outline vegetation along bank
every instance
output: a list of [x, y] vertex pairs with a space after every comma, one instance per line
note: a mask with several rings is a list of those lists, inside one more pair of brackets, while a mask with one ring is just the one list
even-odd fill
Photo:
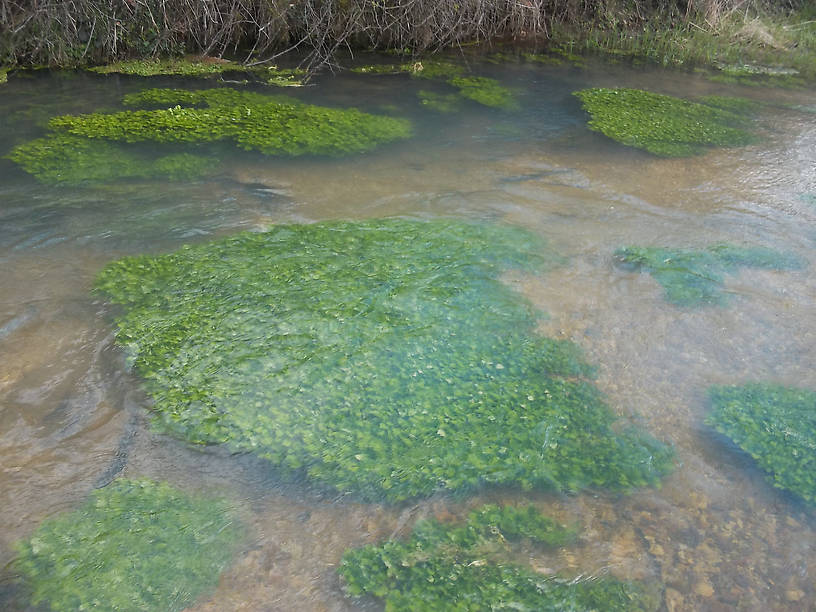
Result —
[[218, 58], [226, 57], [246, 65], [268, 63], [290, 52], [310, 68], [334, 61], [340, 52], [361, 49], [390, 50], [415, 55], [468, 45], [508, 43], [513, 46], [563, 47], [572, 52], [595, 52], [636, 57], [671, 65], [771, 66], [812, 77], [816, 71], [816, 5], [805, 0], [669, 0], [605, 0], [593, 3], [582, 0], [461, 0], [457, 3], [434, 0], [79, 0], [0, 0], [0, 67], [58, 66], [63, 67], [102, 65], [125, 59], [170, 58], [190, 54]]

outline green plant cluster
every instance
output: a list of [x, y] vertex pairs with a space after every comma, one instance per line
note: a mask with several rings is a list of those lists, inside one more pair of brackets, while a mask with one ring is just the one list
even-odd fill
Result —
[[297, 68], [280, 68], [276, 66], [269, 66], [258, 69], [257, 72], [262, 73], [268, 84], [283, 87], [299, 87], [304, 85], [304, 78], [308, 74], [308, 70]]
[[[231, 139], [241, 148], [260, 151], [265, 154], [310, 155], [336, 155], [368, 151], [380, 144], [409, 137], [412, 131], [408, 120], [364, 113], [356, 109], [336, 109], [291, 102], [283, 103], [280, 97], [269, 97], [255, 93], [222, 88], [196, 91], [174, 90], [152, 90], [125, 97], [127, 104], [177, 104], [171, 108], [60, 116], [52, 119], [48, 125], [54, 130], [85, 137], [128, 142], [197, 143]], [[204, 108], [187, 107], [203, 103]]]
[[615, 418], [588, 377], [593, 373], [574, 344], [542, 337], [535, 332], [537, 317], [530, 305], [498, 279], [505, 269], [540, 267], [545, 261], [540, 240], [524, 230], [507, 226], [445, 221], [386, 220], [279, 226], [265, 233], [250, 233], [156, 257], [131, 257], [112, 263], [99, 276], [96, 287], [122, 307], [117, 334], [154, 401], [155, 420], [161, 428], [192, 443], [223, 443], [236, 452], [253, 452], [283, 469], [370, 500], [398, 501], [431, 494], [438, 490], [466, 491], [489, 483], [574, 491], [591, 485], [624, 489], [656, 483], [671, 468], [671, 450], [640, 432], [613, 432]]
[[154, 611], [182, 610], [215, 585], [220, 573], [229, 562], [244, 531], [231, 517], [226, 503], [188, 496], [166, 484], [143, 480], [119, 479], [102, 489], [96, 490], [85, 504], [77, 510], [46, 520], [30, 538], [17, 544], [18, 557], [15, 562], [35, 605], [45, 603], [53, 610], [133, 610]]
[[4, 84], [8, 82], [8, 73], [10, 70], [10, 68], [0, 66], [0, 84]]
[[708, 106], [718, 108], [738, 114], [752, 115], [761, 110], [765, 103], [758, 101], [742, 97], [717, 95], [709, 95], [699, 99], [700, 102]]
[[747, 124], [745, 116], [722, 108], [693, 102], [669, 96], [636, 89], [623, 89], [593, 88], [578, 91], [574, 94], [581, 100], [583, 107], [591, 116], [589, 127], [623, 144], [642, 149], [662, 157], [680, 157], [699, 154], [713, 146], [737, 146], [752, 143], [753, 137], [745, 128]]
[[[458, 95], [482, 105], [507, 110], [516, 110], [519, 105], [512, 92], [493, 78], [467, 76], [463, 66], [445, 61], [424, 60], [411, 63], [369, 65], [353, 68], [352, 72], [375, 75], [408, 73], [413, 77], [431, 80], [443, 81], [458, 90]], [[450, 95], [434, 94], [423, 90], [419, 92], [421, 103], [429, 108], [443, 112], [450, 112], [454, 110]]]
[[735, 274], [740, 267], [750, 267], [781, 270], [796, 268], [802, 264], [796, 257], [761, 247], [741, 247], [721, 243], [704, 250], [689, 250], [654, 247], [624, 247], [615, 252], [615, 256], [623, 264], [649, 272], [663, 288], [666, 300], [680, 306], [694, 306], [704, 304], [719, 304], [724, 302], [723, 283], [726, 274]]
[[218, 163], [214, 158], [184, 153], [169, 154], [158, 158], [151, 158], [117, 144], [64, 134], [54, 134], [17, 145], [6, 157], [20, 165], [24, 170], [44, 183], [77, 184], [89, 181], [107, 181], [125, 179], [164, 178], [174, 180], [192, 179], [205, 176], [214, 170]]
[[451, 525], [432, 520], [419, 521], [408, 540], [392, 540], [347, 551], [343, 557], [339, 571], [344, 580], [347, 593], [352, 596], [370, 595], [384, 599], [386, 611], [434, 611], [548, 610], [631, 612], [656, 609], [654, 598], [649, 596], [642, 585], [606, 577], [583, 580], [572, 580], [539, 574], [526, 567], [507, 562], [510, 541], [524, 536], [543, 546], [563, 546], [574, 539], [575, 533], [557, 524], [531, 507], [521, 508], [486, 506], [471, 513], [463, 524]]
[[731, 439], [734, 443], [753, 457], [761, 468], [767, 472], [769, 481], [776, 487], [787, 490], [797, 495], [807, 502], [816, 503], [816, 392], [805, 389], [785, 387], [780, 385], [754, 383], [741, 386], [718, 386], [710, 389], [709, 393], [712, 409], [705, 422]]
[[187, 58], [175, 58], [159, 59], [153, 58], [132, 60], [117, 62], [108, 65], [89, 68], [90, 71], [102, 74], [110, 74], [114, 73], [149, 77], [163, 75], [192, 76], [207, 76], [218, 75], [226, 71], [246, 71], [245, 67], [238, 63], [212, 58], [201, 58], [189, 57]]

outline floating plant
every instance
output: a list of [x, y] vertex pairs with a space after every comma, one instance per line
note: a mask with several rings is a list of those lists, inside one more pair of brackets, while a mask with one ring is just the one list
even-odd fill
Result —
[[575, 533], [541, 514], [533, 507], [516, 508], [512, 507], [484, 506], [470, 514], [463, 524], [444, 524], [434, 520], [419, 520], [408, 540], [392, 540], [347, 551], [343, 557], [339, 571], [344, 581], [347, 593], [352, 596], [370, 595], [385, 600], [386, 611], [411, 610], [450, 610], [487, 611], [500, 609], [527, 610], [613, 611], [631, 612], [657, 609], [659, 603], [644, 585], [610, 578], [570, 579], [538, 573], [527, 567], [509, 562], [510, 542], [523, 537], [539, 547], [561, 547], [573, 541]]
[[[269, 154], [304, 155], [337, 155], [367, 151], [381, 144], [409, 137], [412, 131], [408, 120], [364, 113], [356, 109], [337, 109], [282, 101], [280, 97], [268, 97], [260, 94], [224, 88], [203, 91], [167, 90], [149, 90], [140, 95], [126, 97], [125, 102], [132, 105], [141, 99], [144, 103], [155, 104], [161, 99], [166, 104], [176, 104], [168, 108], [54, 117], [49, 124], [52, 129], [86, 137], [128, 142], [182, 142], [195, 143], [232, 140], [241, 148]], [[204, 108], [187, 107], [194, 104], [204, 104]]]
[[165, 75], [186, 76], [208, 76], [219, 75], [226, 71], [246, 71], [245, 67], [238, 63], [211, 57], [188, 57], [184, 58], [152, 59], [153, 58], [116, 62], [111, 64], [89, 68], [90, 71], [102, 74], [110, 74], [115, 73], [148, 77]]
[[757, 247], [744, 247], [722, 244], [703, 250], [688, 250], [651, 247], [626, 247], [616, 251], [615, 256], [622, 264], [649, 272], [663, 288], [666, 300], [680, 306], [693, 306], [703, 304], [716, 304], [725, 302], [723, 290], [725, 274], [735, 274], [741, 266], [779, 270], [799, 267], [800, 263], [795, 257], [769, 249]]
[[448, 221], [423, 222], [393, 219], [279, 226], [266, 233], [250, 233], [156, 257], [130, 257], [110, 264], [99, 276], [96, 287], [122, 307], [117, 336], [153, 398], [156, 423], [162, 429], [192, 443], [225, 444], [236, 452], [253, 452], [283, 469], [370, 500], [399, 501], [443, 490], [464, 491], [489, 483], [572, 491], [593, 485], [624, 489], [656, 483], [671, 467], [671, 451], [641, 432], [612, 430], [614, 416], [589, 378], [592, 372], [573, 343], [541, 337], [535, 331], [537, 318], [530, 305], [498, 279], [508, 267], [537, 268], [546, 262], [539, 239], [519, 228]]
[[53, 610], [133, 610], [154, 611], [183, 610], [215, 585], [220, 573], [229, 562], [243, 531], [230, 517], [226, 503], [188, 496], [164, 483], [120, 479], [94, 492], [86, 503], [75, 511], [46, 520], [30, 538], [17, 544], [18, 557], [15, 564], [30, 590], [33, 604], [46, 604]]
[[776, 487], [790, 491], [810, 503], [816, 502], [816, 392], [804, 389], [786, 387], [778, 385], [754, 383], [742, 386], [720, 386], [711, 388], [709, 393], [712, 409], [705, 422], [728, 437], [737, 445], [753, 457], [761, 468], [767, 472], [769, 481]]
[[680, 157], [704, 153], [709, 147], [722, 146], [738, 146], [748, 144], [753, 141], [752, 135], [745, 129], [747, 122], [745, 115], [715, 106], [698, 103], [669, 96], [636, 89], [618, 89], [595, 88], [578, 91], [574, 94], [581, 100], [583, 107], [591, 116], [588, 127], [626, 145], [643, 149], [658, 156], [671, 157]]
[[186, 153], [169, 154], [158, 158], [151, 158], [117, 144], [99, 141], [72, 135], [55, 134], [24, 143], [14, 148], [6, 157], [17, 163], [27, 172], [45, 183], [77, 184], [88, 181], [105, 181], [125, 179], [164, 178], [173, 180], [194, 179], [211, 173], [218, 164], [217, 159]]

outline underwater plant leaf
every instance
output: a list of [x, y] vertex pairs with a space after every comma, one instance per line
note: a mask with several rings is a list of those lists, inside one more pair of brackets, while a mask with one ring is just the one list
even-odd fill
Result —
[[754, 138], [745, 128], [747, 124], [745, 115], [722, 108], [723, 100], [719, 99], [716, 106], [697, 103], [675, 97], [634, 89], [591, 88], [573, 92], [581, 101], [584, 109], [590, 114], [589, 128], [626, 145], [643, 149], [658, 156], [671, 157], [681, 157], [704, 153], [709, 147], [724, 146], [741, 146], [753, 142]]
[[708, 391], [712, 409], [705, 422], [728, 437], [738, 446], [753, 457], [761, 468], [768, 473], [768, 480], [776, 487], [790, 491], [811, 504], [816, 502], [816, 391], [771, 384], [754, 383], [741, 386], [714, 386]]
[[511, 91], [494, 79], [483, 77], [456, 77], [447, 82], [458, 89], [461, 96], [485, 106], [507, 110], [514, 110], [520, 107]]
[[152, 159], [118, 144], [65, 134], [53, 134], [16, 146], [6, 157], [20, 165], [24, 170], [44, 183], [73, 184], [94, 181], [106, 181], [126, 179], [163, 178], [174, 180], [192, 179], [205, 176], [216, 168], [218, 161], [211, 158], [187, 153], [169, 155]]
[[223, 443], [235, 451], [255, 453], [281, 468], [305, 473], [311, 480], [367, 499], [397, 501], [431, 494], [437, 490], [464, 491], [489, 483], [574, 491], [591, 485], [626, 489], [656, 483], [671, 466], [671, 452], [655, 440], [613, 432], [614, 416], [589, 380], [593, 372], [575, 345], [536, 334], [537, 314], [526, 301], [498, 279], [508, 268], [536, 269], [546, 264], [545, 252], [539, 239], [520, 228], [449, 221], [425, 222], [391, 219], [278, 226], [265, 233], [250, 233], [156, 257], [131, 257], [112, 263], [99, 276], [96, 287], [123, 308], [117, 334], [154, 401], [154, 412], [160, 428], [192, 443]]
[[627, 247], [616, 250], [615, 256], [619, 262], [627, 266], [649, 272], [663, 288], [666, 300], [679, 306], [689, 306], [724, 303], [726, 298], [723, 289], [725, 275], [736, 273], [741, 266], [779, 270], [799, 268], [802, 264], [796, 257], [770, 249], [759, 247], [743, 247], [721, 243], [704, 250], [689, 250], [652, 247]]
[[243, 535], [243, 529], [230, 515], [225, 502], [188, 496], [166, 484], [143, 480], [120, 479], [103, 488], [94, 491], [88, 501], [77, 510], [48, 519], [26, 540], [17, 543], [18, 558], [14, 561], [35, 604], [46, 603], [54, 610], [139, 610], [160, 612], [182, 610], [215, 585], [222, 570], [226, 567]]
[[[232, 139], [239, 147], [272, 155], [338, 155], [368, 151], [381, 144], [410, 137], [411, 125], [408, 120], [365, 113], [356, 109], [337, 109], [303, 104], [278, 96], [270, 96], [224, 88], [200, 91], [168, 90], [151, 90], [126, 96], [124, 102], [129, 105], [176, 104], [169, 108], [58, 116], [48, 122], [51, 129], [84, 137], [127, 142], [198, 143]], [[186, 105], [205, 105], [200, 108]]]
[[553, 610], [621, 612], [655, 610], [658, 603], [641, 584], [607, 577], [584, 580], [569, 580], [555, 576], [536, 573], [531, 569], [508, 561], [510, 535], [540, 534], [539, 545], [560, 547], [573, 541], [575, 533], [541, 514], [532, 506], [520, 508], [486, 506], [474, 510], [462, 524], [444, 524], [434, 520], [420, 520], [407, 540], [394, 540], [345, 551], [339, 570], [346, 592], [351, 596], [371, 595], [385, 600], [385, 610], [486, 611], [501, 609], [530, 610]]

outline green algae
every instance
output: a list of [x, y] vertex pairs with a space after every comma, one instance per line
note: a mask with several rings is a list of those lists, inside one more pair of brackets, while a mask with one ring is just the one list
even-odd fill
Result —
[[669, 157], [680, 157], [701, 154], [711, 147], [744, 145], [753, 142], [753, 136], [745, 129], [747, 122], [745, 116], [717, 107], [641, 90], [594, 88], [578, 91], [574, 93], [581, 101], [584, 109], [591, 115], [589, 127], [625, 145], [643, 149], [658, 156]]
[[215, 586], [220, 573], [230, 561], [244, 530], [230, 516], [227, 503], [189, 496], [164, 483], [120, 479], [102, 489], [95, 490], [89, 500], [77, 510], [46, 520], [30, 538], [17, 544], [18, 557], [15, 564], [30, 591], [33, 605], [46, 604], [53, 610], [120, 610], [169, 611], [182, 610]]
[[452, 610], [485, 611], [501, 609], [632, 612], [658, 609], [658, 601], [643, 585], [607, 577], [571, 580], [535, 572], [530, 568], [509, 562], [510, 542], [524, 537], [540, 547], [557, 547], [568, 545], [576, 534], [542, 515], [533, 507], [522, 508], [486, 506], [472, 512], [463, 524], [444, 524], [434, 520], [420, 520], [407, 540], [393, 540], [346, 551], [339, 569], [349, 596], [371, 595], [384, 600], [386, 611], [411, 610]]
[[282, 470], [366, 499], [396, 502], [444, 490], [465, 492], [491, 483], [571, 491], [594, 485], [624, 490], [657, 483], [672, 465], [671, 450], [640, 432], [612, 430], [614, 416], [590, 380], [592, 372], [573, 343], [541, 337], [535, 332], [537, 317], [530, 305], [498, 279], [507, 268], [538, 269], [547, 262], [539, 239], [516, 227], [445, 221], [423, 222], [392, 219], [281, 226], [260, 234], [251, 233], [157, 257], [130, 257], [111, 264], [99, 275], [96, 287], [124, 310], [117, 321], [117, 343], [126, 348], [136, 372], [145, 379], [158, 428], [195, 444], [226, 444], [232, 451], [256, 453]]
[[699, 99], [700, 102], [706, 105], [718, 108], [738, 114], [740, 113], [753, 114], [761, 110], [765, 103], [741, 97], [717, 95], [709, 95]]
[[[520, 106], [511, 90], [501, 85], [499, 81], [492, 78], [468, 76], [464, 66], [444, 61], [424, 60], [411, 63], [370, 65], [353, 68], [352, 72], [375, 75], [407, 73], [416, 78], [440, 81], [457, 89], [460, 97], [488, 107], [510, 110], [517, 110]], [[423, 90], [418, 93], [422, 105], [441, 112], [452, 112], [456, 110], [451, 96], [444, 97], [440, 94], [436, 94]]]
[[[365, 152], [381, 144], [409, 137], [411, 133], [411, 125], [407, 120], [365, 113], [356, 109], [337, 109], [282, 101], [280, 97], [222, 88], [202, 91], [152, 90], [125, 97], [125, 102], [130, 105], [167, 103], [176, 105], [169, 108], [62, 116], [53, 118], [49, 123], [50, 129], [79, 136], [126, 142], [197, 143], [231, 140], [241, 148], [271, 155], [337, 155]], [[185, 106], [204, 104], [204, 108]]]
[[117, 144], [70, 135], [58, 134], [29, 141], [14, 148], [6, 157], [20, 165], [24, 170], [44, 183], [73, 185], [86, 182], [131, 179], [165, 178], [171, 180], [186, 180], [207, 176], [218, 166], [217, 160], [208, 157], [184, 153], [180, 153], [151, 158]]
[[0, 66], [0, 84], [4, 84], [8, 82], [8, 73], [11, 69], [9, 68]]
[[304, 85], [304, 79], [308, 74], [308, 70], [297, 68], [280, 68], [276, 66], [268, 66], [255, 71], [263, 75], [268, 84], [280, 87], [300, 87]]
[[227, 71], [246, 71], [245, 67], [238, 63], [214, 58], [170, 58], [168, 59], [145, 59], [116, 62], [108, 65], [89, 68], [88, 70], [101, 74], [123, 74], [147, 77], [152, 76], [170, 75], [177, 76], [210, 76], [219, 75]]
[[720, 386], [711, 388], [709, 392], [711, 411], [705, 422], [728, 437], [738, 446], [753, 457], [761, 468], [768, 473], [768, 479], [774, 486], [791, 492], [810, 503], [816, 503], [816, 391], [771, 384], [754, 383], [741, 386]]
[[447, 82], [458, 89], [461, 96], [485, 106], [510, 110], [518, 109], [519, 105], [511, 91], [494, 79], [483, 77], [455, 77]]
[[735, 274], [741, 266], [779, 270], [796, 268], [801, 265], [798, 259], [771, 249], [756, 247], [744, 247], [722, 244], [703, 250], [670, 249], [655, 247], [626, 247], [616, 251], [615, 256], [623, 264], [649, 272], [663, 288], [666, 300], [680, 306], [694, 306], [706, 304], [722, 304], [727, 300], [723, 290], [725, 274]]

